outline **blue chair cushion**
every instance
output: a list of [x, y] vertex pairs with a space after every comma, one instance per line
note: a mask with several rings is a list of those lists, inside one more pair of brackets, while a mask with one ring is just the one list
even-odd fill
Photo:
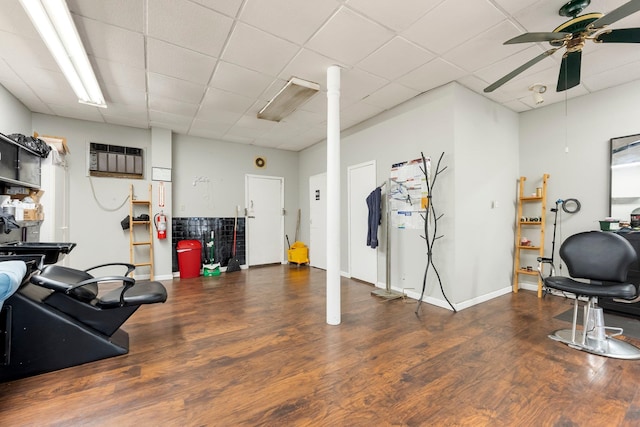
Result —
[[27, 270], [25, 262], [21, 261], [7, 261], [3, 262], [0, 262], [0, 310], [4, 302], [7, 299], [19, 288], [25, 275]]

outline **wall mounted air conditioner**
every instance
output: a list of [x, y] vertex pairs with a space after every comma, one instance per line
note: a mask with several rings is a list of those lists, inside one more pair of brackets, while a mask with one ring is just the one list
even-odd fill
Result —
[[138, 148], [96, 143], [89, 143], [89, 176], [101, 176], [125, 178], [132, 178], [143, 179], [143, 149]]

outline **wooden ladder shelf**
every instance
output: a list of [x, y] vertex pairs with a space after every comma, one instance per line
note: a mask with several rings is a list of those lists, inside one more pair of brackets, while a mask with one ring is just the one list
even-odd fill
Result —
[[[134, 187], [131, 183], [129, 196], [130, 206], [129, 220], [130, 248], [130, 263], [137, 267], [149, 267], [149, 279], [154, 281], [154, 272], [153, 235], [153, 230], [152, 223], [153, 219], [152, 212], [152, 185], [149, 183], [148, 195], [148, 199], [144, 200], [139, 200], [134, 197]], [[136, 240], [136, 228], [141, 225], [146, 226], [148, 231], [144, 236], [143, 240]], [[142, 257], [144, 250], [148, 248], [148, 260], [141, 262], [136, 262], [137, 257]], [[148, 214], [148, 220], [138, 220], [141, 214]], [[143, 234], [139, 233], [138, 237]]]
[[[547, 185], [550, 174], [544, 174], [542, 178], [542, 183], [539, 191], [528, 197], [525, 193], [525, 187], [526, 177], [520, 177], [517, 205], [516, 230], [514, 265], [514, 270], [512, 287], [514, 293], [517, 293], [519, 288], [519, 275], [524, 275], [537, 276], [538, 280], [538, 286], [537, 293], [539, 298], [542, 297], [542, 281], [540, 276], [536, 267], [530, 266], [523, 266], [521, 262], [521, 257], [532, 258], [533, 253], [537, 251], [539, 257], [544, 257], [545, 228], [546, 224], [546, 207]], [[532, 211], [534, 211], [535, 207], [530, 209], [523, 208], [523, 205], [535, 205], [540, 204], [539, 216], [533, 217], [523, 215]], [[528, 236], [523, 236], [523, 229], [526, 229], [530, 236], [537, 235], [530, 244], [522, 245], [522, 238]]]

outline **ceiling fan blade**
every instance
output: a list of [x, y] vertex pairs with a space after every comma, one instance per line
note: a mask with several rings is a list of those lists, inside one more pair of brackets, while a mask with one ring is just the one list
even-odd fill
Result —
[[510, 44], [522, 43], [533, 42], [543, 42], [560, 41], [567, 37], [572, 35], [571, 33], [563, 32], [533, 32], [522, 34], [504, 42], [505, 45]]
[[535, 57], [498, 80], [484, 89], [485, 94], [493, 91], [515, 77], [522, 72], [539, 62], [543, 59], [551, 55], [556, 52], [560, 48], [553, 48]]
[[607, 31], [601, 33], [596, 36], [594, 40], [595, 42], [612, 43], [640, 43], [640, 28], [628, 28], [624, 29], [620, 29]]
[[598, 28], [606, 26], [611, 24], [619, 20], [640, 10], [640, 0], [632, 0], [626, 3], [591, 23], [590, 26], [594, 28]]
[[561, 65], [557, 86], [557, 92], [560, 92], [576, 86], [580, 84], [581, 60], [582, 53], [580, 50], [575, 52], [567, 52], [562, 60]]

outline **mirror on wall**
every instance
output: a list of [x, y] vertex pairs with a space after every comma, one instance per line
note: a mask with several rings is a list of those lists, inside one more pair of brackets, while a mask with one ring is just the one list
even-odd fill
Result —
[[[618, 219], [622, 221], [630, 221], [633, 227], [640, 227], [640, 134], [613, 138], [610, 141], [610, 156], [611, 160], [610, 179], [610, 217]], [[638, 212], [633, 213], [636, 208]]]

